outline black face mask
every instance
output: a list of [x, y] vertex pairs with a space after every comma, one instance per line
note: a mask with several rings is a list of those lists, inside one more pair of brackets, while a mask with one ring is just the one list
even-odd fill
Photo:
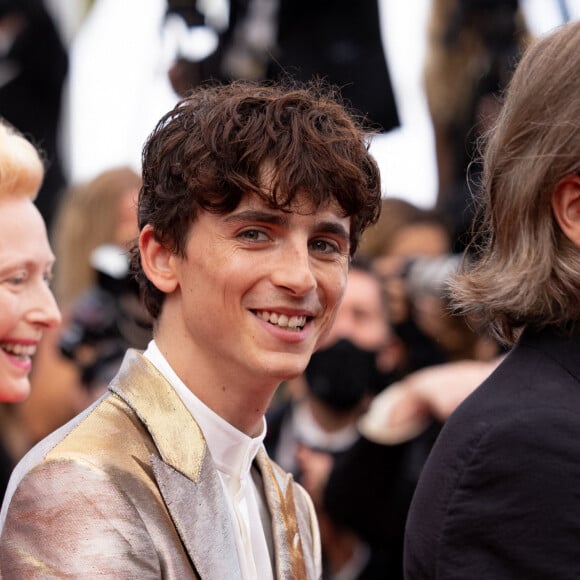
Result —
[[316, 351], [313, 355], [305, 371], [306, 379], [310, 393], [334, 410], [339, 411], [347, 411], [353, 409], [363, 398], [367, 394], [374, 394], [377, 390], [377, 386], [380, 376], [376, 368], [376, 353], [359, 348], [347, 339], [341, 339], [328, 348]]

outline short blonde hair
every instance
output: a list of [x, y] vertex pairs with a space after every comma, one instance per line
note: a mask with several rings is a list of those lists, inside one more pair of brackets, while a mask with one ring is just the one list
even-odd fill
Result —
[[0, 118], [0, 200], [9, 196], [24, 197], [35, 199], [44, 177], [44, 166], [38, 151], [31, 142], [5, 121]]

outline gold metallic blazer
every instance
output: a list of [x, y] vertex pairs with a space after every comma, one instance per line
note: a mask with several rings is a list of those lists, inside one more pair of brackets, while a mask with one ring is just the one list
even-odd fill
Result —
[[[0, 576], [5, 580], [58, 578], [165, 579], [183, 580], [196, 578], [222, 580], [241, 578], [231, 521], [219, 477], [200, 429], [174, 390], [152, 364], [136, 351], [130, 350], [107, 394], [79, 416], [34, 447], [15, 469], [0, 514]], [[312, 504], [306, 492], [261, 451], [255, 462], [261, 473], [272, 523], [276, 577], [292, 580], [318, 578], [320, 574], [320, 547], [318, 527]]]

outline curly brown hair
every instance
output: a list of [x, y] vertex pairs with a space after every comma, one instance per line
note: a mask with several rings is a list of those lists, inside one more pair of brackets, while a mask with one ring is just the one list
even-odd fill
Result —
[[[288, 210], [299, 190], [307, 190], [314, 208], [336, 199], [346, 216], [351, 216], [350, 249], [354, 254], [362, 231], [379, 218], [381, 195], [379, 170], [368, 150], [368, 135], [361, 119], [352, 114], [341, 101], [336, 90], [319, 82], [305, 84], [260, 84], [241, 81], [222, 85], [208, 84], [196, 88], [161, 119], [145, 144], [142, 160], [143, 185], [139, 195], [138, 214], [139, 228], [152, 224], [157, 239], [174, 253], [183, 256], [189, 229], [200, 209], [221, 214], [232, 212], [247, 193], [256, 194], [274, 208]], [[134, 248], [132, 259], [133, 270], [142, 289], [146, 307], [154, 318], [158, 317], [165, 296], [146, 277], [141, 267], [138, 249]], [[264, 167], [273, 168], [273, 181], [266, 189], [260, 181]]]

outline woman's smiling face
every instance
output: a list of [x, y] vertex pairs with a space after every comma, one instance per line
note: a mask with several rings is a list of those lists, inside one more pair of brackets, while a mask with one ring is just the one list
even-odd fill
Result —
[[32, 358], [44, 330], [59, 324], [61, 319], [58, 308], [49, 286], [54, 260], [47, 236], [45, 224], [37, 208], [29, 198], [5, 197], [0, 201], [0, 401], [15, 402], [21, 401], [27, 397], [30, 389], [29, 376]]

